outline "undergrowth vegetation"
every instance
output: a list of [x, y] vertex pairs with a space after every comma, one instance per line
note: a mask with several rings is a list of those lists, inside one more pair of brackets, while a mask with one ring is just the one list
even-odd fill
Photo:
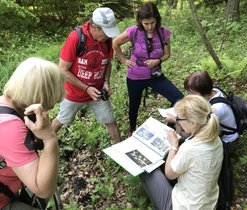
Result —
[[[221, 6], [215, 9], [214, 14], [207, 8], [200, 8], [199, 13], [200, 18], [207, 35], [213, 46], [223, 65], [223, 69], [218, 71], [217, 67], [203, 44], [199, 35], [194, 25], [189, 8], [184, 3], [183, 8], [175, 10], [167, 11], [165, 7], [160, 8], [162, 16], [163, 25], [172, 30], [171, 43], [171, 58], [163, 64], [163, 71], [167, 77], [173, 81], [185, 94], [183, 87], [183, 82], [186, 76], [192, 72], [201, 69], [209, 71], [215, 82], [227, 91], [232, 90], [247, 99], [247, 49], [246, 45], [247, 41], [247, 13], [241, 12], [241, 22], [225, 22], [225, 8]], [[87, 181], [95, 186], [90, 198], [90, 203], [84, 209], [94, 209], [98, 202], [104, 200], [115, 201], [120, 185], [122, 189], [125, 201], [119, 204], [114, 202], [108, 205], [107, 209], [152, 209], [149, 201], [142, 188], [138, 177], [132, 177], [105, 155], [101, 154], [101, 159], [97, 162], [98, 166], [104, 170], [103, 176], [91, 178]], [[1, 91], [6, 81], [19, 62], [31, 56], [39, 56], [53, 61], [57, 63], [59, 59], [59, 50], [65, 40], [67, 35], [61, 35], [55, 34], [51, 37], [47, 37], [41, 34], [33, 33], [27, 33], [25, 34], [16, 32], [15, 34], [2, 34], [4, 41], [0, 41], [2, 47], [0, 47], [0, 66], [1, 70], [0, 85]], [[70, 158], [75, 151], [80, 151], [82, 145], [86, 145], [91, 156], [112, 144], [105, 127], [98, 123], [91, 112], [86, 109], [80, 112], [72, 125], [62, 128], [59, 134], [60, 147], [61, 165], [71, 160]], [[125, 67], [114, 56], [111, 80], [111, 87], [113, 91], [111, 98], [114, 113], [117, 122], [120, 128], [122, 139], [127, 138], [128, 122], [128, 100], [126, 82]], [[241, 137], [234, 168], [234, 177], [236, 181], [235, 190], [235, 196], [236, 200], [246, 194], [246, 183], [243, 182], [243, 173], [246, 177], [247, 169], [247, 145], [246, 143], [247, 133]], [[165, 99], [149, 91], [147, 102], [147, 107], [141, 106], [139, 111], [138, 124], [139, 125], [150, 116], [152, 116], [162, 121], [156, 108], [168, 108], [169, 104]], [[83, 207], [71, 195], [69, 201], [67, 201], [66, 209], [79, 209]], [[135, 23], [134, 19], [119, 22], [120, 31], [124, 31], [126, 27]], [[49, 113], [52, 120], [57, 114], [60, 106], [57, 106]], [[59, 179], [59, 186], [63, 183], [66, 175], [61, 169]], [[241, 204], [242, 208], [247, 208], [247, 200], [241, 200]]]

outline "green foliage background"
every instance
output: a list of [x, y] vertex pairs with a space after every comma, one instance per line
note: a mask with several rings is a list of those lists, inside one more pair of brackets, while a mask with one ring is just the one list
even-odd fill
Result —
[[[214, 7], [212, 12], [212, 7], [207, 7], [203, 4], [198, 9], [198, 13], [205, 31], [224, 67], [219, 71], [203, 44], [199, 35], [195, 29], [190, 10], [186, 1], [179, 1], [177, 8], [173, 9], [166, 6], [163, 0], [163, 5], [159, 5], [163, 25], [172, 30], [171, 43], [171, 58], [163, 64], [163, 70], [166, 76], [170, 79], [183, 91], [183, 80], [187, 75], [196, 70], [203, 69], [209, 71], [216, 83], [226, 90], [232, 90], [247, 99], [246, 85], [247, 77], [247, 22], [246, 5], [245, 1], [240, 1], [241, 17], [240, 22], [226, 22], [225, 18], [226, 8], [224, 3]], [[133, 12], [138, 1], [93, 1], [64, 1], [61, 5], [59, 0], [51, 1], [47, 0], [37, 1], [23, 0], [20, 6], [13, 1], [0, 0], [0, 25], [0, 69], [1, 73], [0, 80], [0, 86], [1, 90], [13, 71], [20, 62], [30, 56], [39, 56], [58, 63], [60, 49], [71, 29], [88, 18], [96, 7], [104, 5], [113, 8], [119, 18], [119, 27], [122, 32], [129, 26], [135, 23]], [[104, 157], [101, 164], [105, 171], [104, 177], [91, 179], [90, 182], [96, 184], [91, 204], [87, 209], [93, 209], [101, 199], [114, 200], [117, 186], [113, 183], [113, 177], [124, 186], [127, 204], [118, 204], [113, 202], [109, 209], [150, 209], [150, 203], [142, 189], [138, 178], [131, 177], [110, 159]], [[79, 150], [82, 144], [86, 144], [93, 157], [96, 150], [105, 148], [111, 144], [108, 134], [104, 126], [100, 125], [89, 110], [83, 110], [83, 115], [87, 119], [82, 121], [79, 115], [73, 125], [63, 128], [59, 134], [61, 147], [61, 164], [63, 164], [67, 155]], [[128, 107], [125, 68], [114, 56], [112, 72], [111, 85], [113, 92], [111, 99], [115, 116], [121, 131], [121, 135], [124, 140], [127, 136], [128, 124]], [[147, 102], [147, 107], [140, 106], [138, 124], [142, 123], [149, 115], [161, 119], [156, 109], [170, 106], [166, 100], [150, 93]], [[241, 180], [241, 174], [247, 170], [247, 147], [244, 141], [246, 134], [240, 140], [241, 145], [237, 152], [240, 158], [234, 169], [236, 180]], [[81, 209], [72, 198], [66, 209]], [[52, 120], [58, 112], [58, 105], [49, 113]], [[236, 196], [241, 195], [241, 187], [236, 187]], [[60, 174], [59, 184], [63, 183], [64, 174]], [[204, 1], [196, 1], [201, 4]], [[128, 49], [127, 45], [123, 47]]]

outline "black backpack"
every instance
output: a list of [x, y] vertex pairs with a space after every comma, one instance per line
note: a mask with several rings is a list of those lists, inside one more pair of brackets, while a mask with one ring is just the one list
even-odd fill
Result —
[[230, 105], [233, 111], [235, 118], [237, 126], [237, 129], [236, 129], [220, 124], [222, 127], [227, 129], [231, 131], [229, 132], [223, 131], [222, 135], [229, 135], [233, 134], [237, 132], [240, 136], [242, 134], [247, 127], [247, 107], [245, 102], [242, 98], [242, 97], [236, 95], [231, 91], [227, 93], [218, 87], [215, 88], [219, 89], [225, 96], [225, 98], [223, 97], [216, 97], [212, 99], [209, 101], [211, 105], [215, 104], [216, 103], [224, 103]]
[[[76, 50], [76, 54], [78, 58], [79, 56], [80, 58], [81, 54], [82, 56], [85, 50], [85, 46], [87, 38], [85, 34], [84, 35], [83, 31], [81, 27], [75, 27], [76, 32], [77, 30], [78, 38], [78, 44]], [[107, 39], [105, 42], [108, 52], [110, 52], [110, 39]]]

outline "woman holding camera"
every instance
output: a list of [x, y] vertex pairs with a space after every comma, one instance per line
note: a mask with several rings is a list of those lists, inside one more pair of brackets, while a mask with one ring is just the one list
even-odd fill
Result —
[[[54, 107], [54, 105], [63, 99], [65, 92], [63, 87], [65, 80], [65, 76], [56, 64], [46, 60], [32, 57], [22, 62], [17, 68], [7, 83], [4, 88], [3, 94], [0, 98], [0, 106], [1, 110], [0, 119], [0, 160], [1, 164], [0, 171], [0, 181], [1, 185], [0, 202], [0, 209], [5, 210], [16, 210], [21, 209], [30, 210], [35, 208], [25, 203], [17, 198], [19, 190], [21, 189], [23, 183], [32, 193], [41, 198], [49, 198], [54, 194], [57, 185], [58, 165], [58, 140], [57, 136], [53, 130], [49, 121], [47, 112]], [[33, 137], [33, 133], [38, 139], [42, 139], [43, 149], [39, 157], [34, 147], [36, 145]]]
[[[170, 56], [170, 42], [169, 40], [171, 33], [169, 29], [161, 27], [161, 17], [159, 11], [154, 3], [148, 2], [141, 5], [137, 12], [136, 17], [137, 24], [127, 28], [124, 32], [114, 39], [113, 46], [121, 62], [127, 66], [127, 83], [129, 98], [129, 114], [130, 126], [129, 137], [136, 128], [136, 124], [138, 112], [141, 100], [142, 93], [145, 88], [149, 87], [169, 100], [173, 106], [178, 99], [182, 99], [183, 95], [179, 90], [169, 79], [165, 77], [161, 70], [161, 64], [167, 60]], [[128, 59], [121, 49], [121, 45], [125, 44], [127, 41], [132, 43], [131, 55]]]

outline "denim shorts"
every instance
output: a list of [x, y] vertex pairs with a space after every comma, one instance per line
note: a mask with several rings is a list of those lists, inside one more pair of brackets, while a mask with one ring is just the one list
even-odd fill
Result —
[[116, 120], [115, 119], [113, 115], [111, 104], [109, 100], [105, 101], [101, 100], [97, 101], [83, 102], [73, 102], [66, 99], [64, 99], [60, 104], [60, 111], [57, 117], [57, 120], [61, 123], [65, 125], [73, 123], [73, 122], [78, 111], [82, 109], [83, 107], [88, 106], [89, 106], [94, 113], [95, 116], [100, 123], [107, 124], [112, 123]]

